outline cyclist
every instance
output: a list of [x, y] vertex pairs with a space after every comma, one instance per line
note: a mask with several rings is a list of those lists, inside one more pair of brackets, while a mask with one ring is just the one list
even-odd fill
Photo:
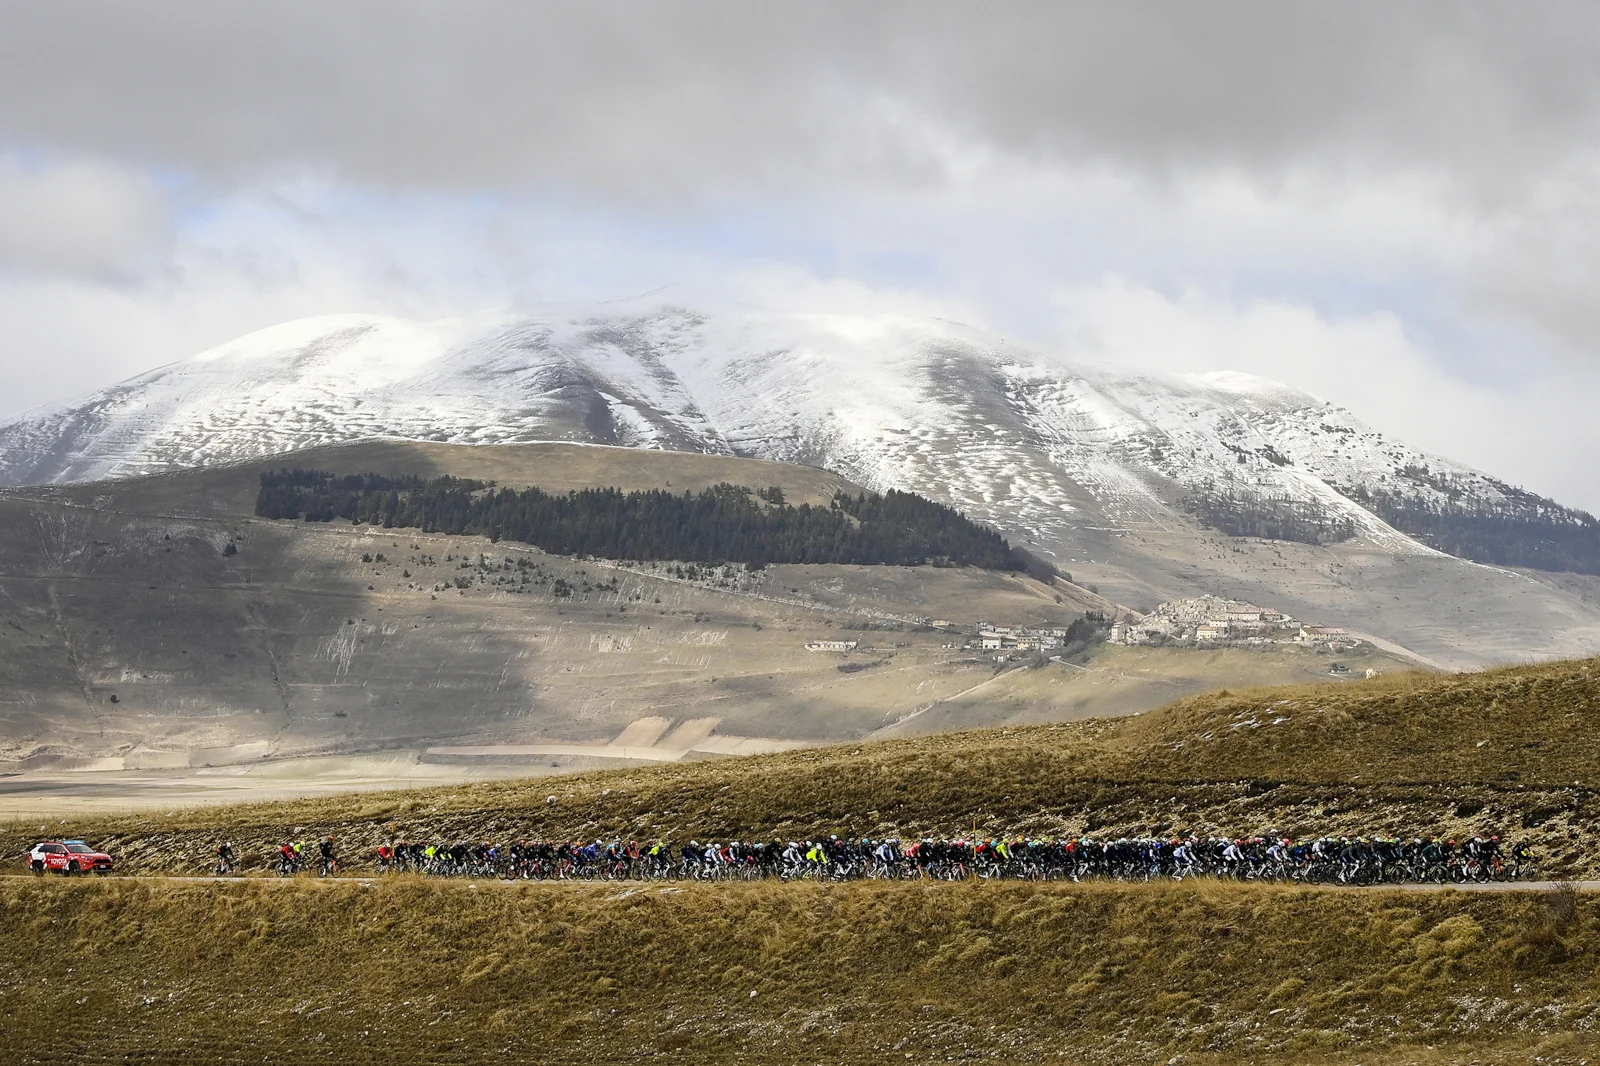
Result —
[[649, 848], [646, 854], [652, 876], [660, 877], [665, 875], [670, 865], [670, 849], [664, 840], [657, 839]]
[[1224, 869], [1224, 875], [1230, 877], [1237, 877], [1244, 862], [1244, 855], [1241, 847], [1242, 841], [1237, 839], [1228, 843], [1223, 849], [1222, 858]]
[[602, 874], [607, 877], [619, 880], [627, 875], [627, 864], [626, 853], [620, 840], [614, 840], [604, 846], [602, 854], [603, 859]]
[[1181, 840], [1174, 846], [1172, 854], [1174, 867], [1173, 874], [1174, 879], [1181, 880], [1193, 872], [1195, 864], [1195, 858], [1193, 850], [1193, 842], [1189, 840]]
[[1485, 869], [1493, 876], [1498, 877], [1503, 867], [1503, 853], [1500, 837], [1492, 834], [1487, 841], [1483, 842], [1482, 849]]
[[321, 840], [319, 844], [320, 859], [319, 876], [329, 876], [337, 872], [337, 858], [335, 852], [335, 841], [331, 836]]
[[235, 853], [231, 842], [224, 842], [217, 850], [218, 865], [217, 872], [219, 876], [228, 874], [233, 871], [235, 860]]

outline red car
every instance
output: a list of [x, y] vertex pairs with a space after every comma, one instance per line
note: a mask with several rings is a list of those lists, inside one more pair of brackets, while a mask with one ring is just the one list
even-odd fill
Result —
[[97, 874], [109, 874], [113, 871], [114, 861], [110, 855], [95, 850], [79, 840], [70, 840], [62, 842], [47, 842], [38, 844], [29, 852], [30, 868], [38, 875], [53, 871], [69, 875], [92, 871]]

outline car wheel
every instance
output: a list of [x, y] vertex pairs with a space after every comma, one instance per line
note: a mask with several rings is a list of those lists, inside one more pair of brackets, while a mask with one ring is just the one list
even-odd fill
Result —
[[75, 860], [70, 862], [66, 868], [65, 872], [68, 876], [77, 874], [80, 870], [79, 862]]
[[34, 860], [31, 864], [32, 872], [39, 876], [43, 876], [46, 871], [45, 863], [41, 860]]

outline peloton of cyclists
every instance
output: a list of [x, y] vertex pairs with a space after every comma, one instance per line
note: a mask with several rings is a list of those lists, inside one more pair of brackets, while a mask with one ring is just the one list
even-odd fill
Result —
[[[766, 843], [739, 839], [702, 843], [695, 838], [679, 846], [661, 838], [642, 846], [637, 840], [597, 837], [588, 842], [519, 839], [507, 848], [493, 842], [425, 843], [402, 840], [375, 848], [378, 871], [429, 875], [541, 879], [764, 878], [838, 880], [905, 877], [956, 880], [972, 876], [989, 878], [1142, 880], [1204, 876], [1232, 879], [1364, 884], [1388, 882], [1513, 880], [1534, 877], [1534, 854], [1526, 840], [1507, 845], [1494, 833], [1462, 838], [1324, 835], [1307, 841], [1272, 833], [1250, 837], [1090, 838], [924, 837], [904, 844], [897, 838], [823, 836]], [[307, 843], [300, 839], [281, 845], [276, 866], [285, 876], [309, 868]], [[336, 838], [328, 835], [316, 843], [321, 875], [336, 875], [340, 864]], [[230, 842], [217, 847], [218, 872], [237, 870], [238, 856]]]

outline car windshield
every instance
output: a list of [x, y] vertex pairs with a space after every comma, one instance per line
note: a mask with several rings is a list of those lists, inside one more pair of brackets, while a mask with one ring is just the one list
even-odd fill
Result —
[[92, 854], [94, 850], [84, 844], [74, 843], [66, 846], [66, 850], [72, 853], [79, 854]]

